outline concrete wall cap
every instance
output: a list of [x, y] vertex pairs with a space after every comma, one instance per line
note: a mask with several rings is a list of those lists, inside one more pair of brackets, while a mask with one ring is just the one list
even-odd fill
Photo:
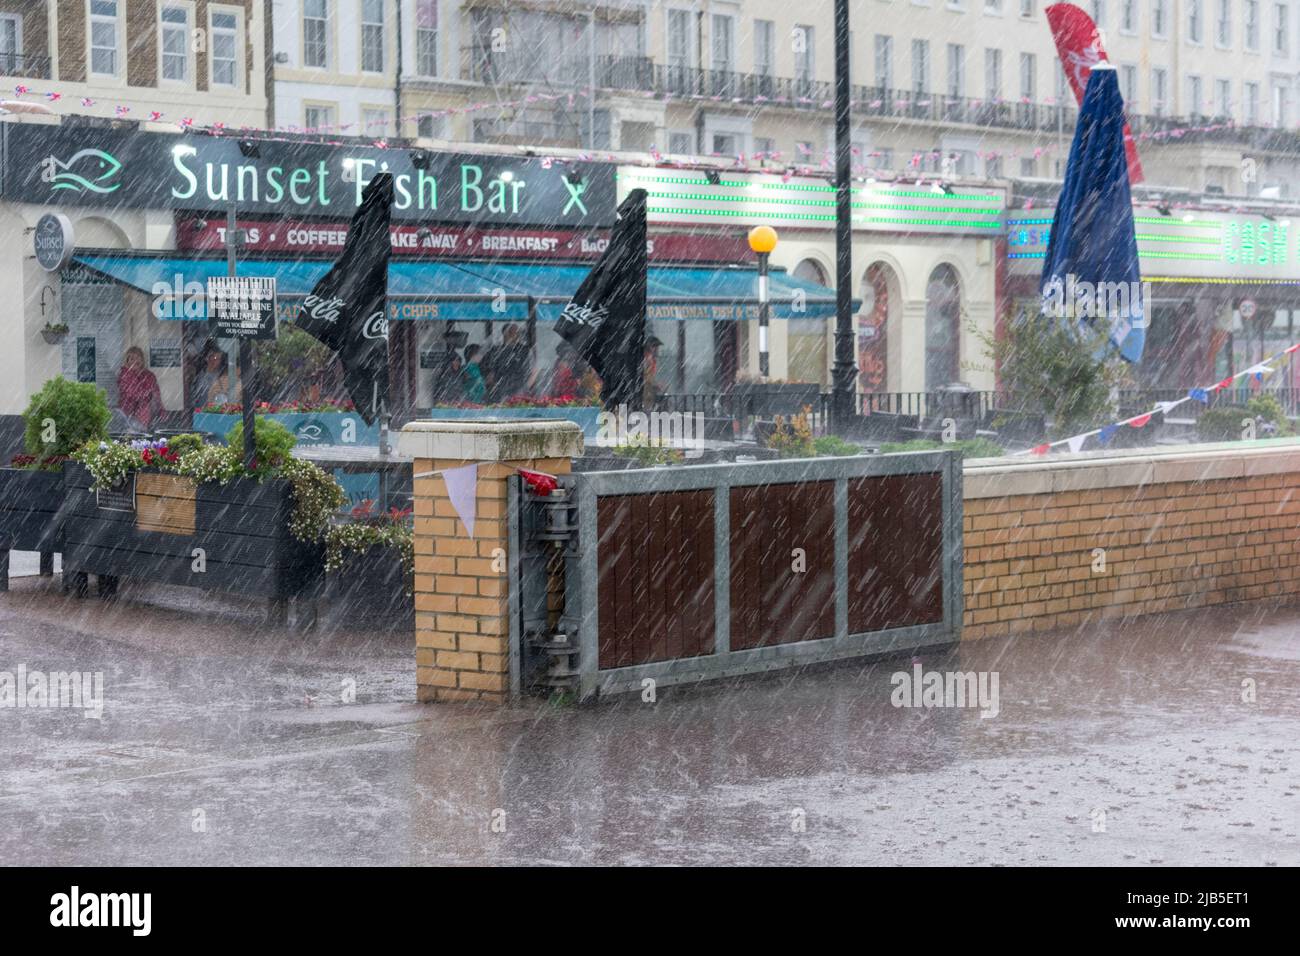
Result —
[[1066, 456], [1050, 459], [972, 459], [964, 463], [964, 495], [968, 498], [989, 498], [1015, 495], [1138, 486], [1155, 482], [1198, 481], [1254, 475], [1285, 473], [1300, 470], [1300, 441], [1293, 438], [1264, 440], [1250, 443], [1225, 443], [1126, 450], [1092, 456]]
[[564, 419], [527, 419], [493, 418], [486, 416], [481, 419], [446, 421], [415, 420], [404, 426], [397, 438], [397, 448], [402, 455], [414, 458], [474, 461], [526, 461], [544, 458], [580, 457], [584, 451], [583, 431], [577, 423]]

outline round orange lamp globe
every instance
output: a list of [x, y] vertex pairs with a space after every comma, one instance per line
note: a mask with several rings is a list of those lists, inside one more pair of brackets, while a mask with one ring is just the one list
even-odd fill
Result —
[[752, 228], [748, 234], [748, 242], [752, 251], [758, 254], [770, 254], [776, 247], [779, 240], [776, 231], [770, 226], [763, 225]]

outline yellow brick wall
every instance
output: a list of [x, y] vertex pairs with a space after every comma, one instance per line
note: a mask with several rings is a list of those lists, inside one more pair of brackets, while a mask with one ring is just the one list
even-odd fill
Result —
[[[479, 465], [476, 490], [477, 512], [475, 536], [472, 540], [454, 512], [442, 477], [417, 478], [414, 482], [414, 525], [417, 695], [420, 702], [470, 700], [502, 701], [508, 692], [508, 601], [507, 574], [494, 568], [494, 556], [501, 557], [496, 567], [505, 567], [507, 551], [506, 479], [522, 467], [552, 474], [568, 474], [571, 460], [559, 458]], [[464, 460], [415, 459], [414, 474], [462, 466]]]
[[[969, 498], [964, 503], [964, 640], [1073, 626], [1090, 619], [1141, 615], [1300, 593], [1300, 474], [1281, 473], [1200, 481], [1180, 481], [1056, 493]], [[1105, 571], [1094, 571], [1094, 549], [1104, 549]]]

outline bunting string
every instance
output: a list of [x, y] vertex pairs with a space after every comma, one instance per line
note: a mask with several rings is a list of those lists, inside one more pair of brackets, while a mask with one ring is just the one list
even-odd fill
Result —
[[1300, 350], [1300, 341], [1260, 362], [1225, 378], [1210, 386], [1191, 388], [1185, 396], [1176, 400], [1157, 402], [1152, 410], [1082, 433], [1064, 439], [1038, 444], [1029, 449], [1015, 452], [1011, 457], [1028, 455], [1042, 457], [1050, 453], [1052, 449], [1066, 446], [1071, 453], [1079, 453], [1087, 439], [1095, 437], [1100, 445], [1105, 446], [1121, 427], [1141, 428], [1146, 426], [1156, 414], [1165, 413], [1189, 401], [1197, 401], [1208, 406], [1211, 395], [1231, 387], [1237, 379], [1252, 376], [1257, 383], [1262, 383], [1265, 375], [1272, 374], [1278, 370], [1273, 363]]

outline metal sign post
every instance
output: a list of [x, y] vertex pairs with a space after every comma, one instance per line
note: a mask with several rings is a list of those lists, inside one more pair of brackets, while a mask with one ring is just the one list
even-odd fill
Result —
[[214, 336], [221, 338], [239, 338], [238, 372], [240, 377], [245, 469], [252, 470], [255, 459], [255, 409], [257, 393], [256, 371], [251, 344], [256, 339], [275, 339], [277, 330], [274, 278], [237, 278], [237, 252], [242, 240], [242, 231], [237, 228], [235, 210], [232, 205], [228, 210], [225, 242], [227, 254], [227, 278], [209, 278], [207, 289], [207, 309]]

